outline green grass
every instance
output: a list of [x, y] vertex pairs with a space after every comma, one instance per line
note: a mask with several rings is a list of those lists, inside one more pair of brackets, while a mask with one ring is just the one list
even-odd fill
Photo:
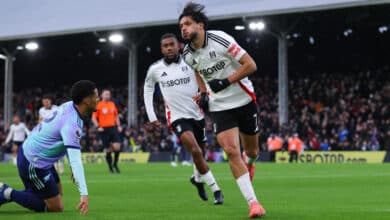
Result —
[[[78, 192], [75, 185], [70, 182], [69, 172], [61, 176], [64, 190], [63, 198], [65, 206], [65, 213], [33, 213], [13, 203], [0, 206], [0, 219], [26, 219], [30, 220], [61, 219], [105, 219], [109, 220], [136, 219], [247, 219], [247, 205], [240, 193], [227, 164], [212, 164], [211, 168], [217, 180], [225, 195], [225, 203], [221, 206], [214, 206], [211, 200], [204, 202], [199, 199], [194, 188], [189, 182], [189, 177], [192, 172], [192, 167], [170, 167], [169, 164], [159, 163], [155, 164], [121, 164], [122, 174], [118, 175], [109, 174], [105, 165], [91, 164], [85, 166], [89, 193], [90, 210], [87, 216], [80, 216], [75, 208], [79, 200]], [[390, 164], [258, 164], [254, 185], [256, 193], [267, 211], [267, 215], [262, 219], [297, 219], [301, 220], [306, 219], [390, 219]], [[0, 181], [5, 182], [17, 189], [22, 188], [16, 168], [7, 164], [0, 164]]]

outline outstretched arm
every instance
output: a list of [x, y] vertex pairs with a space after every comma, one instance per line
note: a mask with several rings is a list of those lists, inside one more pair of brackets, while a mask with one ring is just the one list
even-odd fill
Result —
[[85, 178], [84, 171], [81, 158], [81, 152], [79, 148], [79, 147], [70, 146], [66, 146], [67, 148], [67, 156], [70, 164], [74, 179], [75, 183], [78, 187], [78, 189], [80, 193], [80, 202], [77, 208], [80, 209], [80, 213], [83, 215], [87, 214], [88, 210], [88, 192]]

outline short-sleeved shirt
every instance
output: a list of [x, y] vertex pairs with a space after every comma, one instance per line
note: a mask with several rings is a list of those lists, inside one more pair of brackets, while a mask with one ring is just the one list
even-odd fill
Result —
[[34, 167], [41, 168], [48, 168], [65, 155], [66, 151], [66, 146], [81, 149], [80, 141], [83, 124], [82, 118], [72, 100], [61, 105], [56, 112], [55, 111], [51, 117], [45, 119], [35, 127], [23, 144], [24, 154], [26, 158]]
[[39, 117], [43, 119], [45, 119], [52, 116], [55, 111], [57, 111], [58, 107], [57, 105], [51, 105], [51, 107], [52, 108], [48, 109], [44, 107], [41, 107], [39, 110]]
[[187, 44], [184, 50], [183, 55], [185, 62], [201, 75], [206, 84], [207, 88], [210, 93], [210, 97], [209, 108], [211, 112], [222, 111], [231, 109], [243, 106], [256, 99], [253, 86], [250, 80], [246, 77], [224, 89], [216, 93], [212, 92], [207, 82], [213, 79], [223, 79], [228, 77], [233, 74], [239, 69], [241, 65], [239, 61], [246, 52], [234, 39], [234, 38], [222, 31], [206, 31], [204, 46], [196, 50], [192, 48], [190, 44]]
[[97, 119], [99, 127], [105, 128], [108, 127], [112, 127], [116, 125], [116, 118], [118, 114], [118, 111], [116, 106], [114, 102], [110, 101], [100, 101], [97, 106], [97, 111], [93, 113], [93, 118]]

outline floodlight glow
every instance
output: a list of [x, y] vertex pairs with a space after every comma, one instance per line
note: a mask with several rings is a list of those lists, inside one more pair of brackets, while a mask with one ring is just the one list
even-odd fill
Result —
[[236, 25], [235, 28], [235, 30], [239, 31], [240, 30], [245, 30], [245, 26], [241, 25]]
[[97, 40], [101, 43], [103, 43], [107, 42], [107, 39], [106, 38], [100, 38]]
[[35, 42], [30, 42], [26, 44], [25, 47], [27, 50], [33, 51], [38, 49], [39, 47], [37, 43]]
[[113, 34], [109, 36], [109, 41], [113, 43], [121, 43], [123, 40], [123, 35], [119, 34]]
[[344, 34], [345, 38], [346, 37], [352, 34], [353, 33], [352, 29], [346, 29], [343, 34]]
[[300, 34], [298, 33], [293, 33], [292, 37], [295, 38], [299, 38], [300, 36]]
[[24, 48], [24, 47], [20, 45], [15, 48], [18, 50], [23, 50]]
[[252, 30], [256, 30], [260, 31], [265, 29], [265, 23], [261, 21], [257, 22], [252, 22], [249, 24], [249, 28]]
[[315, 41], [314, 37], [310, 36], [309, 39], [310, 44], [312, 44], [312, 46], [315, 42]]
[[388, 31], [388, 27], [386, 26], [380, 26], [378, 29], [378, 30], [382, 35], [383, 33]]

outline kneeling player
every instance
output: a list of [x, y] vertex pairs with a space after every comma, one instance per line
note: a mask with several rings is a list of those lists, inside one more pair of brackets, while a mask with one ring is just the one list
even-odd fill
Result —
[[39, 212], [62, 212], [63, 208], [61, 184], [53, 164], [66, 154], [68, 158], [72, 171], [74, 179], [79, 189], [80, 195], [80, 202], [78, 206], [82, 214], [88, 213], [88, 194], [81, 157], [80, 144], [81, 133], [83, 125], [83, 119], [91, 114], [96, 108], [98, 100], [98, 94], [95, 84], [90, 81], [84, 80], [76, 83], [72, 86], [71, 96], [73, 101], [66, 102], [59, 107], [57, 112], [37, 125], [28, 137], [19, 150], [17, 160], [18, 171], [25, 187], [25, 190], [17, 190], [13, 189], [6, 184], [0, 182], [0, 205], [10, 202], [15, 202], [24, 207]]

